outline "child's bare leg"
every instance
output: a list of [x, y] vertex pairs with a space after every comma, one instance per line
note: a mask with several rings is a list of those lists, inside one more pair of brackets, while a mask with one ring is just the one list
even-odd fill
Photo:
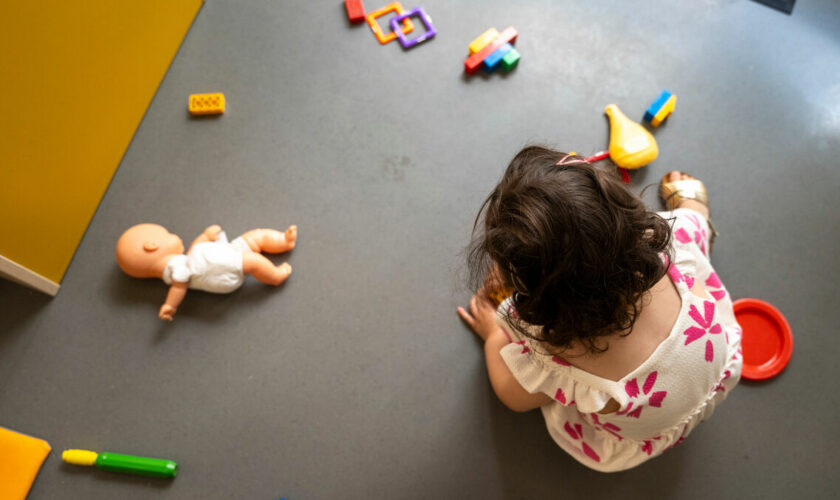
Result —
[[288, 263], [284, 263], [279, 266], [275, 266], [272, 262], [260, 253], [252, 252], [245, 252], [243, 255], [243, 273], [252, 275], [257, 279], [263, 283], [276, 286], [284, 282], [291, 274], [292, 268]]
[[297, 226], [292, 225], [284, 232], [272, 229], [255, 229], [247, 232], [241, 236], [254, 252], [280, 253], [288, 251], [295, 247], [297, 235]]

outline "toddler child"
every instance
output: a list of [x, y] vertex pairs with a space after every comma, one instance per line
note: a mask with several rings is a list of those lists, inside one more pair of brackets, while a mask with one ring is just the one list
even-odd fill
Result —
[[[678, 171], [665, 175], [660, 186], [669, 212], [653, 213], [612, 174], [587, 163], [583, 158], [532, 145], [519, 152], [479, 211], [468, 259], [473, 285], [483, 284], [470, 301], [469, 311], [459, 307], [458, 314], [483, 339], [489, 380], [500, 401], [515, 412], [541, 408], [551, 438], [578, 461], [595, 470], [607, 472], [632, 468], [682, 442], [701, 421], [706, 420], [739, 380], [742, 366], [741, 330], [734, 317], [732, 301], [707, 258], [715, 232], [709, 221], [708, 199], [702, 182]], [[514, 292], [495, 309], [487, 297], [505, 286]]]

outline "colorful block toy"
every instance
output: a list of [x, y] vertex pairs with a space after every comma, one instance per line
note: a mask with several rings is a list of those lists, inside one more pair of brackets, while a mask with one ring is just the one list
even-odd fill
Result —
[[652, 103], [645, 113], [643, 119], [654, 127], [658, 127], [673, 111], [675, 107], [677, 96], [672, 94], [668, 90], [663, 90], [659, 97]]
[[[378, 18], [391, 12], [395, 12], [399, 15], [405, 14], [405, 10], [400, 3], [395, 1], [379, 9], [367, 14], [366, 19], [369, 26], [381, 44], [385, 44], [397, 38], [396, 32], [385, 34], [380, 27], [377, 21]], [[406, 18], [403, 20], [402, 34], [406, 34], [412, 32], [414, 28], [413, 24], [410, 19]]]
[[[435, 28], [430, 17], [422, 7], [417, 7], [405, 13], [398, 15], [390, 20], [390, 26], [392, 30], [396, 35], [404, 49], [410, 48], [418, 44], [435, 36], [436, 32]], [[399, 28], [399, 23], [404, 20], [416, 15], [419, 17], [425, 26], [425, 32], [419, 36], [413, 39], [408, 39]]]
[[[476, 52], [471, 54], [464, 62], [465, 72], [470, 75], [474, 74], [478, 67], [490, 56], [506, 44], [514, 44], [519, 33], [512, 27], [508, 27], [495, 38]], [[483, 39], [488, 32], [486, 32], [472, 42], [474, 43], [479, 42]], [[504, 67], [509, 70], [516, 66], [516, 61]], [[505, 54], [501, 54], [503, 59]]]
[[513, 47], [504, 57], [502, 60], [502, 65], [504, 69], [508, 72], [515, 68], [519, 61], [521, 56], [519, 52]]
[[345, 5], [350, 22], [355, 24], [360, 23], [365, 21], [365, 13], [363, 4], [361, 0], [345, 0]]
[[189, 112], [194, 115], [199, 115], [222, 114], [225, 112], [225, 96], [221, 93], [210, 93], [206, 94], [190, 94], [188, 104]]
[[483, 61], [483, 65], [484, 69], [488, 72], [492, 72], [497, 67], [504, 57], [509, 52], [514, 49], [510, 43], [506, 43], [491, 54]]
[[499, 31], [495, 28], [490, 28], [481, 35], [472, 41], [469, 45], [469, 55], [472, 55], [479, 51], [499, 36]]

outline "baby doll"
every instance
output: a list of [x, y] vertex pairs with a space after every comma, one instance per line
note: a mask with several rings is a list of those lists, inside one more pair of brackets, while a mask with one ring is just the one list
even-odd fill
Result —
[[295, 246], [298, 228], [292, 224], [284, 233], [273, 229], [254, 229], [229, 242], [219, 225], [208, 226], [194, 241], [185, 256], [182, 240], [158, 224], [136, 224], [124, 232], [117, 243], [116, 256], [120, 268], [130, 276], [140, 278], [158, 277], [171, 286], [165, 301], [159, 312], [159, 318], [171, 321], [188, 288], [197, 289], [215, 293], [231, 293], [242, 285], [246, 274], [250, 274], [263, 283], [277, 286], [284, 282], [293, 270], [287, 262], [277, 266], [259, 252], [280, 253], [292, 250]]

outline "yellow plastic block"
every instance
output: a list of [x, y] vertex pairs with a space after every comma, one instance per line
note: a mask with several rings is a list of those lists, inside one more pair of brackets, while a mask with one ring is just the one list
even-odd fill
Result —
[[674, 111], [677, 98], [676, 94], [671, 96], [657, 113], [654, 117], [650, 122], [653, 127], [658, 127], [662, 121], [663, 121]]
[[208, 94], [193, 94], [189, 96], [189, 109], [190, 113], [196, 115], [219, 114], [223, 114], [225, 111], [225, 96], [221, 93], [210, 93]]
[[483, 33], [478, 37], [471, 42], [469, 46], [469, 54], [472, 55], [480, 51], [487, 45], [497, 38], [500, 34], [496, 28], [490, 28]]
[[0, 427], [0, 500], [25, 500], [32, 485], [44, 460], [52, 448], [46, 441], [6, 429]]

